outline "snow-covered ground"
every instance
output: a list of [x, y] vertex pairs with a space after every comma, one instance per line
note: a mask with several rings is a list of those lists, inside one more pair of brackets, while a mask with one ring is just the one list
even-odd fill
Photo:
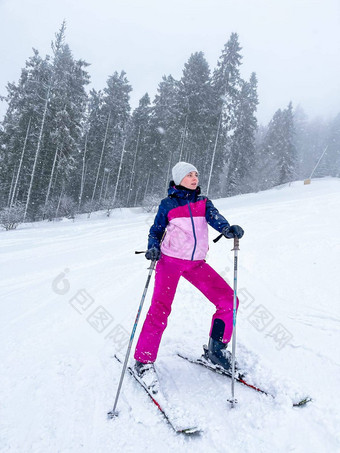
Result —
[[[237, 324], [237, 349], [239, 361], [248, 365], [258, 381], [278, 395], [275, 400], [236, 384], [237, 408], [231, 409], [227, 400], [230, 396], [230, 380], [181, 359], [174, 354], [180, 350], [198, 356], [207, 340], [213, 307], [198, 291], [185, 281], [180, 282], [169, 324], [162, 341], [157, 364], [163, 390], [173, 403], [186, 409], [203, 430], [202, 435], [190, 438], [175, 434], [133, 379], [126, 375], [119, 404], [120, 416], [114, 420], [108, 420], [105, 413], [112, 408], [122, 366], [112, 358], [115, 353], [124, 354], [146, 279], [148, 261], [133, 251], [145, 248], [147, 234], [154, 216], [137, 209], [115, 210], [109, 219], [103, 214], [71, 221], [22, 225], [15, 231], [0, 231], [1, 370], [0, 401], [0, 452], [159, 452], [298, 452], [340, 452], [340, 347], [340, 180], [323, 178], [305, 187], [301, 181], [265, 192], [215, 201], [216, 205], [229, 221], [243, 226], [246, 233], [240, 244], [238, 285], [241, 304]], [[222, 240], [210, 247], [208, 262], [232, 283], [232, 241]], [[314, 400], [303, 408], [292, 408], [292, 398], [309, 394]], [[143, 319], [150, 302], [150, 289], [142, 315]]]

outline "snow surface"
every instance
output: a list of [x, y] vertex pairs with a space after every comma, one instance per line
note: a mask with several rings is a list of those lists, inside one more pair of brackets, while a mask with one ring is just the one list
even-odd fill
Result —
[[[147, 234], [154, 216], [135, 209], [115, 210], [109, 219], [102, 213], [72, 221], [21, 225], [16, 231], [0, 232], [1, 293], [0, 452], [159, 452], [297, 452], [340, 452], [339, 390], [340, 386], [340, 283], [340, 180], [322, 178], [305, 187], [301, 181], [257, 194], [251, 194], [215, 201], [216, 205], [229, 221], [244, 226], [245, 235], [240, 244], [238, 285], [241, 304], [237, 324], [237, 353], [239, 361], [252, 370], [253, 378], [278, 396], [274, 399], [237, 384], [235, 388], [238, 405], [232, 410], [227, 400], [230, 396], [230, 380], [181, 359], [175, 353], [179, 351], [198, 355], [207, 339], [213, 307], [197, 290], [184, 280], [180, 283], [167, 329], [164, 335], [156, 364], [164, 392], [174, 404], [184, 408], [203, 430], [201, 436], [191, 437], [175, 434], [159, 412], [131, 376], [126, 375], [118, 407], [121, 413], [116, 420], [107, 420], [106, 413], [112, 408], [122, 366], [113, 358], [114, 353], [124, 354], [146, 280], [148, 261], [133, 251], [145, 248]], [[208, 262], [231, 283], [233, 262], [232, 241], [223, 240], [210, 246]], [[292, 408], [292, 400], [309, 394], [314, 400], [303, 408]], [[150, 302], [151, 287], [142, 314], [143, 319]], [[211, 230], [210, 237], [214, 238], [217, 233]]]

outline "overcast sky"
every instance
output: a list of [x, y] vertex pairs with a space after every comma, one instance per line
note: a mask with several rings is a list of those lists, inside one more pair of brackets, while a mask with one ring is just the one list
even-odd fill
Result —
[[[83, 59], [90, 63], [91, 87], [101, 89], [105, 87], [107, 78], [115, 71], [125, 70], [133, 91], [131, 95], [131, 106], [136, 107], [140, 98], [147, 92], [153, 98], [163, 75], [172, 74], [177, 80], [181, 77], [184, 64], [193, 52], [203, 51], [212, 71], [232, 31], [238, 33], [243, 55], [242, 77], [248, 79], [251, 73], [256, 72], [259, 83], [258, 93], [259, 97], [258, 118], [261, 123], [267, 123], [278, 108], [285, 108], [291, 100], [294, 106], [301, 105], [310, 118], [318, 116], [329, 118], [340, 112], [340, 0], [92, 0], [0, 0], [0, 94], [6, 94], [5, 85], [10, 81], [17, 81], [27, 58], [31, 56], [33, 46], [44, 56], [51, 52], [50, 43], [65, 18], [67, 24], [66, 39], [76, 59]], [[0, 119], [5, 112], [6, 104], [0, 102]]]

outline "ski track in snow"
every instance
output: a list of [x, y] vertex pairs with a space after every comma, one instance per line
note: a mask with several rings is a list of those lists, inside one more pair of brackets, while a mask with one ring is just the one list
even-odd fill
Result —
[[[207, 342], [213, 306], [186, 281], [181, 280], [156, 364], [162, 388], [174, 406], [188, 414], [189, 422], [195, 420], [203, 432], [200, 436], [187, 437], [174, 433], [145, 393], [130, 375], [126, 375], [118, 406], [120, 417], [109, 421], [105, 415], [112, 408], [122, 366], [113, 358], [114, 353], [126, 354], [121, 344], [104, 337], [113, 328], [120, 327], [130, 334], [147, 276], [148, 263], [142, 255], [134, 255], [134, 250], [143, 250], [154, 214], [145, 214], [139, 208], [114, 210], [108, 219], [102, 212], [73, 221], [21, 225], [16, 231], [0, 232], [1, 301], [0, 400], [0, 452], [46, 453], [105, 452], [205, 452], [340, 452], [339, 388], [340, 384], [340, 321], [338, 276], [340, 272], [340, 180], [327, 178], [304, 187], [302, 181], [262, 193], [245, 195], [216, 201], [216, 205], [229, 221], [242, 225], [246, 233], [240, 243], [238, 288], [241, 303], [237, 324], [237, 353], [239, 364], [251, 369], [254, 382], [276, 395], [275, 400], [236, 383], [235, 389], [238, 405], [232, 410], [227, 400], [230, 396], [231, 380], [175, 356], [178, 351], [196, 356], [202, 353], [202, 344]], [[232, 242], [223, 240], [216, 244], [211, 243], [208, 261], [231, 284], [233, 263]], [[99, 307], [103, 308], [111, 319], [110, 325], [101, 332], [90, 316]], [[289, 334], [289, 341], [282, 348], [271, 333], [278, 324]], [[302, 408], [292, 408], [293, 399], [308, 395], [313, 398], [313, 402]], [[86, 310], [74, 299], [81, 289], [92, 300]], [[147, 296], [137, 335], [150, 302], [152, 286]], [[265, 326], [256, 315], [260, 309], [271, 321]], [[211, 240], [218, 233], [210, 230]]]

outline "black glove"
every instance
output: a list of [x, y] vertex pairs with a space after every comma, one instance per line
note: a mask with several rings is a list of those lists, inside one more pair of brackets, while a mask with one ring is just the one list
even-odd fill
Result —
[[152, 248], [146, 251], [145, 255], [146, 259], [154, 261], [157, 260], [155, 261], [159, 260], [160, 256], [160, 250], [158, 248], [154, 247], [152, 247]]
[[237, 237], [239, 239], [241, 239], [244, 234], [244, 230], [238, 225], [231, 225], [233, 226], [226, 227], [222, 230], [222, 234], [227, 238], [229, 239]]

